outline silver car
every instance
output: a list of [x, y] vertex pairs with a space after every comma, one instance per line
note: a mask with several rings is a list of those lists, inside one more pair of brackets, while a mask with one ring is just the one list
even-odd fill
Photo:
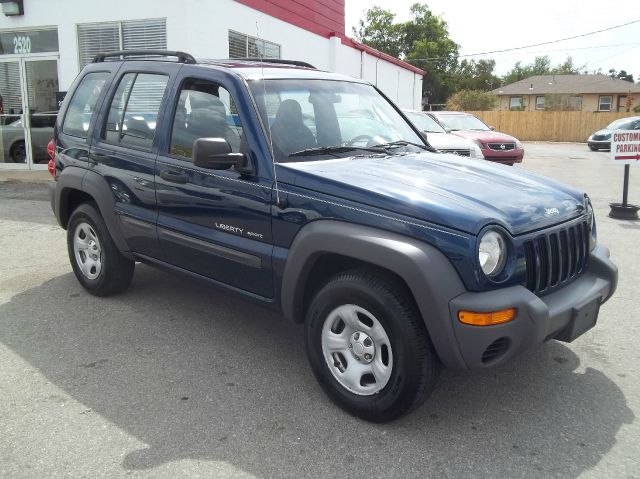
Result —
[[415, 110], [402, 110], [407, 117], [426, 137], [429, 144], [441, 152], [455, 154], [476, 159], [484, 159], [482, 152], [478, 146], [473, 142], [452, 134], [447, 133], [444, 128], [424, 112]]
[[[4, 154], [0, 158], [0, 162], [9, 163], [26, 163], [25, 129], [23, 121], [19, 116], [15, 119], [7, 117], [10, 122], [4, 125], [0, 125], [0, 150]], [[56, 112], [49, 113], [36, 113], [31, 115], [31, 133], [33, 157], [33, 163], [46, 163], [49, 159], [47, 152], [47, 144], [53, 137], [53, 131], [56, 120]]]

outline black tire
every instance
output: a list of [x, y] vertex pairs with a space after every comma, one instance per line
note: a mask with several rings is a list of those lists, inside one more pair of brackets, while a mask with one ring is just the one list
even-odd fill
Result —
[[590, 150], [593, 151], [598, 151], [598, 148], [593, 146], [589, 146]]
[[[403, 285], [390, 276], [373, 271], [359, 269], [338, 274], [332, 278], [317, 292], [308, 309], [305, 324], [306, 348], [309, 361], [315, 376], [326, 393], [336, 404], [353, 415], [372, 422], [383, 422], [395, 419], [422, 404], [434, 388], [440, 371], [440, 363], [433, 349], [423, 321], [417, 309]], [[355, 394], [337, 380], [323, 354], [322, 337], [324, 324], [336, 308], [343, 305], [355, 305], [371, 313], [383, 327], [390, 343], [393, 359], [390, 377], [382, 389], [370, 395]], [[356, 350], [350, 347], [349, 351]]]
[[[135, 262], [126, 258], [119, 252], [110, 235], [102, 217], [93, 203], [83, 203], [74, 210], [70, 218], [67, 228], [67, 241], [69, 258], [74, 272], [78, 280], [89, 293], [98, 296], [107, 296], [119, 293], [127, 289], [132, 279], [135, 266]], [[96, 277], [92, 278], [83, 273], [82, 266], [78, 261], [74, 247], [74, 237], [80, 225], [88, 225], [97, 238], [100, 249], [99, 257], [101, 266], [99, 270], [95, 271]]]
[[10, 151], [10, 155], [13, 163], [17, 163], [22, 164], [26, 163], [26, 147], [24, 141], [19, 141], [11, 146]]

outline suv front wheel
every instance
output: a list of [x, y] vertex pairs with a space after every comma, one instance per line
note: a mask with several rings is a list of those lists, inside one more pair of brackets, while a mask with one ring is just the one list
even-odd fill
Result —
[[73, 270], [78, 280], [87, 291], [97, 296], [106, 296], [124, 291], [130, 284], [134, 271], [135, 263], [122, 256], [114, 243], [100, 214], [95, 206], [89, 203], [84, 203], [73, 211], [67, 227], [67, 235], [68, 253]]
[[305, 324], [307, 352], [313, 372], [326, 393], [341, 407], [351, 413], [366, 420], [380, 422], [392, 420], [420, 405], [432, 391], [438, 376], [440, 365], [432, 347], [424, 324], [405, 288], [393, 278], [366, 270], [354, 270], [336, 275], [316, 294], [308, 310]]

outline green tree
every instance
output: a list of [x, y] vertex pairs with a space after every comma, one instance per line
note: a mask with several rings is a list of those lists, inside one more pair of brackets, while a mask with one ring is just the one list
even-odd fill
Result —
[[459, 46], [450, 38], [446, 21], [433, 14], [426, 4], [415, 3], [410, 8], [411, 19], [405, 22], [395, 23], [395, 15], [379, 7], [373, 7], [365, 13], [365, 18], [359, 22], [359, 27], [353, 31], [356, 39], [372, 47], [406, 61], [428, 72], [423, 81], [423, 95], [427, 97], [430, 103], [443, 103], [454, 90], [453, 77], [457, 64]]
[[633, 83], [634, 83], [634, 78], [632, 74], [628, 74], [625, 70], [621, 70], [617, 72], [616, 78]]
[[528, 78], [532, 76], [540, 75], [561, 74], [579, 74], [586, 66], [575, 67], [573, 60], [570, 56], [562, 63], [553, 67], [550, 58], [546, 56], [535, 57], [534, 62], [523, 66], [521, 62], [516, 62], [513, 68], [506, 74], [502, 78], [503, 84], [508, 84]]
[[493, 73], [495, 68], [496, 61], [491, 59], [471, 60], [464, 59], [458, 65], [453, 76], [455, 91], [466, 90], [471, 90], [490, 91], [500, 86], [501, 82], [500, 78]]
[[358, 28], [352, 27], [354, 37], [359, 41], [379, 50], [395, 57], [399, 57], [403, 55], [401, 38], [402, 34], [401, 24], [394, 23], [395, 18], [394, 14], [377, 6], [374, 6], [365, 12], [365, 19], [359, 19]]
[[460, 90], [452, 95], [447, 101], [446, 106], [448, 110], [463, 111], [483, 111], [493, 109], [497, 103], [497, 97], [493, 94], [484, 91], [476, 90]]

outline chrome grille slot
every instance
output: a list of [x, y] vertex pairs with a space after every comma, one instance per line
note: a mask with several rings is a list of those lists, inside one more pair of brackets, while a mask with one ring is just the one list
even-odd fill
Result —
[[494, 143], [492, 142], [487, 144], [490, 149], [498, 151], [507, 151], [515, 149], [515, 144], [513, 143]]
[[588, 256], [588, 227], [585, 221], [542, 234], [524, 243], [525, 259], [527, 264], [526, 287], [536, 294], [548, 292], [552, 289], [572, 281], [586, 269]]

